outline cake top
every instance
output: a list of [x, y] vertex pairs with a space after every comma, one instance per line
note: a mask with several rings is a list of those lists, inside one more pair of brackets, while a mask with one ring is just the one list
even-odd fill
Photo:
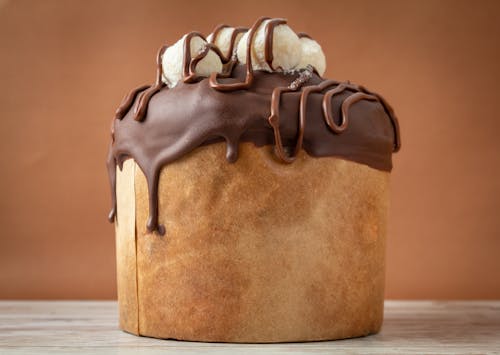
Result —
[[112, 139], [107, 162], [112, 191], [113, 205], [109, 218], [112, 222], [116, 216], [115, 176], [117, 164], [120, 168], [127, 158], [133, 158], [146, 176], [149, 190], [149, 216], [147, 227], [149, 231], [166, 232], [157, 220], [158, 202], [157, 194], [159, 174], [162, 167], [202, 145], [225, 141], [227, 145], [226, 159], [231, 163], [237, 160], [239, 142], [252, 142], [257, 146], [274, 145], [274, 154], [277, 160], [284, 163], [292, 163], [301, 148], [313, 157], [334, 156], [364, 164], [376, 169], [387, 171], [392, 170], [392, 153], [400, 149], [398, 122], [391, 107], [381, 96], [348, 81], [342, 82], [322, 78], [326, 65], [325, 57], [319, 44], [306, 34], [296, 34], [283, 19], [264, 18], [257, 20], [250, 29], [220, 25], [206, 38], [199, 32], [188, 33], [172, 46], [162, 46], [158, 52], [156, 82], [152, 85], [140, 86], [129, 93], [118, 108], [112, 124]]

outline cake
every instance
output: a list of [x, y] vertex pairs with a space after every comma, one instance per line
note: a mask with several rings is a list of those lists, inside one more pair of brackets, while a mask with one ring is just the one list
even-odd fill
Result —
[[259, 18], [250, 28], [220, 25], [207, 37], [195, 31], [185, 35], [176, 44], [161, 47], [157, 56], [156, 83], [135, 88], [125, 97], [112, 121], [111, 142], [107, 161], [112, 193], [112, 209], [108, 219], [116, 224], [117, 271], [120, 329], [138, 335], [168, 339], [216, 342], [286, 342], [328, 340], [362, 336], [379, 332], [383, 318], [385, 255], [390, 172], [392, 168], [392, 154], [400, 149], [398, 122], [391, 107], [381, 96], [359, 85], [323, 78], [326, 62], [321, 46], [307, 34], [294, 32], [284, 19]]

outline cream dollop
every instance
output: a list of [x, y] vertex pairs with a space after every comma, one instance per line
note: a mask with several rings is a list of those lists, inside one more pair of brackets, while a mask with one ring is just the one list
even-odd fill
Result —
[[[233, 34], [237, 29], [234, 27], [224, 27], [218, 31], [218, 32], [214, 42], [213, 38], [214, 34], [212, 33], [207, 36], [207, 41], [211, 42], [219, 48], [221, 52], [226, 58], [230, 58], [234, 53], [229, 53], [231, 46], [231, 41]], [[236, 50], [239, 42], [245, 33], [241, 32], [237, 33], [234, 42], [233, 50]]]
[[[186, 35], [185, 35], [173, 45], [167, 48], [162, 57], [163, 81], [170, 87], [174, 87], [183, 78], [184, 44], [186, 40]], [[222, 62], [218, 55], [211, 49], [209, 51], [203, 59], [196, 64], [195, 71], [198, 76], [208, 77], [213, 72], [221, 72], [223, 67]], [[199, 53], [205, 49], [207, 42], [199, 36], [193, 36], [191, 39], [190, 46], [191, 58], [194, 58]]]
[[[272, 64], [273, 68], [278, 68], [283, 71], [288, 71], [292, 70], [299, 64], [302, 51], [299, 37], [287, 24], [280, 24], [273, 28], [273, 42], [272, 49], [273, 59]], [[272, 19], [263, 21], [256, 31], [251, 45], [252, 65], [253, 69], [258, 70], [273, 71], [266, 62], [265, 57], [265, 42], [266, 44], [265, 29], [267, 24]], [[247, 44], [250, 32], [246, 32], [238, 44], [237, 55], [238, 59], [241, 63], [246, 64], [246, 54]]]
[[312, 39], [305, 37], [300, 38], [301, 48], [301, 58], [299, 63], [296, 68], [299, 69], [303, 69], [307, 67], [307, 65], [312, 65], [317, 71], [320, 76], [322, 76], [326, 69], [326, 59], [323, 51], [321, 47], [318, 42]]
[[[319, 75], [323, 75], [326, 69], [326, 60], [323, 50], [317, 41], [305, 36], [300, 38], [287, 24], [279, 24], [273, 27], [272, 50], [272, 59], [271, 67], [266, 61], [265, 55], [266, 35], [266, 27], [272, 19], [265, 19], [256, 30], [251, 45], [252, 69], [268, 71], [282, 71], [286, 72], [304, 69], [309, 65], [313, 66]], [[235, 54], [240, 63], [247, 64], [247, 45], [250, 32], [238, 33], [235, 38], [233, 49], [235, 53], [230, 53], [232, 36], [237, 29], [233, 27], [223, 27], [217, 33], [215, 40], [212, 32], [206, 39], [218, 48], [224, 58], [230, 58]], [[170, 87], [174, 87], [183, 77], [184, 44], [188, 35], [184, 35], [179, 41], [167, 48], [162, 57], [163, 81]], [[200, 76], [207, 77], [214, 72], [221, 73], [223, 69], [222, 59], [212, 48], [197, 64], [195, 68], [195, 73]], [[195, 58], [208, 44], [206, 40], [199, 35], [193, 35], [191, 39], [191, 58]]]

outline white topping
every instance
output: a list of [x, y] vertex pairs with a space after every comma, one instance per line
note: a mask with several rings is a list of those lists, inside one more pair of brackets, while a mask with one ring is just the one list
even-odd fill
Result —
[[[184, 77], [183, 72], [184, 44], [186, 38], [186, 34], [182, 38], [173, 45], [167, 48], [162, 57], [163, 78], [162, 80], [170, 87], [174, 87]], [[213, 50], [209, 50], [206, 56], [196, 65], [195, 70], [196, 74], [207, 77], [213, 72], [222, 72], [222, 63], [218, 55]], [[195, 58], [197, 54], [201, 52], [208, 43], [198, 36], [191, 37], [191, 58]]]
[[326, 69], [326, 59], [321, 47], [316, 41], [305, 37], [300, 38], [302, 54], [299, 64], [297, 65], [297, 69], [302, 69], [307, 67], [307, 65], [312, 65], [316, 69], [320, 76], [322, 76]]
[[[231, 42], [231, 38], [235, 30], [235, 27], [225, 27], [220, 30], [217, 35], [214, 42], [212, 42], [213, 38], [213, 33], [207, 36], [207, 40], [213, 43], [220, 49], [222, 53], [226, 58], [230, 57], [234, 54], [229, 52]], [[245, 33], [238, 33], [235, 39], [235, 43], [233, 49], [237, 48], [239, 42], [244, 34]]]
[[[299, 38], [293, 30], [285, 24], [274, 27], [273, 38], [273, 45], [272, 49], [273, 59], [272, 65], [275, 69], [280, 68], [284, 71], [288, 71], [294, 69], [299, 63], [301, 55], [301, 47]], [[259, 26], [253, 38], [251, 56], [252, 54], [252, 67], [256, 70], [261, 70], [272, 71], [265, 59], [265, 45], [266, 41], [265, 34], [265, 30], [266, 24], [271, 20], [266, 20]], [[249, 32], [246, 32], [242, 39], [240, 40], [237, 51], [238, 60], [242, 63], [246, 65], [246, 50]]]
[[[273, 27], [272, 53], [273, 59], [272, 68], [266, 63], [265, 52], [266, 37], [265, 33], [266, 25], [272, 20], [264, 20], [255, 32], [251, 46], [252, 66], [254, 70], [293, 72], [305, 68], [309, 65], [313, 66], [320, 75], [324, 74], [326, 67], [326, 59], [321, 47], [315, 40], [305, 37], [299, 38], [295, 32], [286, 24], [281, 24]], [[179, 41], [167, 48], [162, 57], [163, 81], [170, 87], [174, 87], [184, 76], [184, 52], [184, 45], [187, 35], [184, 35]], [[211, 48], [206, 55], [196, 66], [195, 71], [197, 75], [207, 77], [214, 72], [221, 73], [223, 69], [222, 59]], [[232, 35], [236, 29], [232, 27], [225, 27], [219, 31], [213, 44], [219, 48], [223, 56], [230, 57], [234, 54], [229, 52]], [[236, 49], [237, 58], [240, 63], [246, 64], [247, 45], [249, 34], [249, 30], [245, 33], [240, 33], [236, 36], [234, 49]], [[192, 36], [191, 41], [191, 58], [193, 59], [206, 48], [207, 42], [199, 36]], [[213, 40], [213, 33], [207, 37], [208, 42]]]

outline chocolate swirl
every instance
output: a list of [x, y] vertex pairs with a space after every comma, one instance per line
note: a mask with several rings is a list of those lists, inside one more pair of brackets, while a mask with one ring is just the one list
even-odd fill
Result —
[[[246, 74], [244, 82], [234, 83], [219, 83], [217, 79], [218, 79], [219, 75], [218, 73], [212, 73], [209, 79], [210, 85], [213, 88], [220, 91], [230, 91], [244, 89], [248, 89], [252, 83], [253, 79], [252, 56], [251, 57], [252, 46], [255, 34], [258, 29], [263, 22], [269, 18], [266, 17], [262, 17], [255, 22], [249, 31], [248, 36], [246, 51]], [[222, 77], [227, 77], [227, 75], [223, 75]]]
[[[222, 53], [220, 56], [223, 63], [229, 62], [232, 58], [235, 50], [236, 40], [239, 35], [244, 33], [248, 31], [248, 28], [240, 27], [236, 27], [233, 31], [230, 38], [230, 42], [227, 55], [225, 57]], [[215, 45], [217, 39], [221, 31], [226, 28], [230, 28], [230, 26], [225, 24], [221, 24], [215, 28], [212, 32], [212, 37], [210, 43]]]
[[282, 68], [274, 68], [272, 63], [274, 58], [273, 57], [273, 50], [272, 52], [273, 44], [273, 40], [274, 30], [277, 26], [286, 24], [288, 22], [284, 19], [273, 19], [268, 21], [265, 27], [265, 51], [264, 49], [265, 56], [265, 60], [267, 64], [272, 71], [282, 71]]
[[[394, 145], [393, 152], [397, 152], [400, 148], [399, 129], [398, 121], [392, 109], [386, 101], [379, 95], [369, 91], [362, 86], [350, 84], [349, 82], [341, 83], [334, 80], [327, 80], [318, 85], [310, 86], [304, 89], [300, 97], [299, 126], [299, 130], [293, 155], [287, 156], [283, 147], [279, 129], [279, 110], [281, 94], [286, 92], [297, 91], [304, 82], [300, 77], [287, 87], [278, 87], [273, 90], [271, 105], [271, 114], [268, 119], [269, 123], [274, 130], [275, 142], [275, 151], [278, 158], [285, 163], [290, 163], [294, 161], [296, 156], [302, 147], [306, 121], [307, 103], [307, 98], [311, 92], [319, 93], [327, 89], [326, 93], [323, 95], [322, 104], [324, 120], [327, 125], [334, 133], [339, 134], [345, 131], [348, 126], [348, 112], [350, 107], [355, 103], [362, 100], [378, 101], [382, 106], [390, 119], [394, 132]], [[332, 114], [332, 98], [337, 95], [349, 89], [356, 92], [342, 101], [340, 120], [339, 124], [336, 123]], [[313, 68], [307, 68], [305, 72], [311, 72]]]
[[[158, 221], [158, 185], [161, 168], [203, 145], [226, 141], [227, 146], [226, 159], [230, 162], [237, 161], [239, 142], [253, 142], [256, 146], [273, 145], [276, 158], [283, 163], [292, 163], [301, 149], [314, 157], [335, 156], [361, 163], [380, 170], [391, 171], [391, 155], [400, 149], [399, 125], [392, 109], [382, 97], [360, 86], [346, 82], [322, 79], [311, 66], [299, 72], [286, 74], [278, 71], [271, 73], [252, 70], [251, 46], [256, 31], [266, 18], [260, 18], [249, 31], [246, 52], [246, 65], [235, 65], [235, 60], [222, 54], [213, 43], [208, 43], [200, 53], [191, 59], [190, 39], [201, 34], [194, 32], [187, 35], [184, 44], [183, 79], [174, 89], [168, 89], [162, 81], [161, 55], [165, 50], [165, 45], [158, 51], [156, 83], [152, 86], [142, 86], [133, 90], [125, 97], [117, 111], [112, 127], [112, 141], [108, 156], [107, 165], [112, 193], [112, 209], [109, 216], [110, 222], [116, 218], [116, 165], [120, 168], [126, 159], [133, 158], [146, 176], [149, 198], [149, 214], [147, 230], [165, 234], [165, 229]], [[195, 72], [196, 64], [205, 57], [211, 48], [225, 64], [223, 75], [212, 73], [209, 79], [198, 77]], [[274, 26], [286, 23], [281, 19], [267, 21], [265, 33], [266, 47], [266, 63], [272, 67], [272, 35]], [[215, 29], [212, 41], [218, 35]], [[237, 39], [233, 32], [232, 41]], [[230, 47], [234, 51], [234, 43]]]
[[[151, 86], [149, 85], [143, 85], [136, 88], [126, 95], [122, 102], [116, 111], [115, 115], [115, 119], [121, 120], [128, 111], [129, 111], [137, 96], [139, 97], [138, 103], [134, 110], [134, 119], [138, 121], [142, 121], [146, 113], [147, 107], [152, 96], [162, 89], [165, 85], [162, 80], [163, 72], [161, 59], [163, 54], [168, 47], [165, 45], [158, 50], [157, 57], [157, 72], [155, 84]], [[114, 131], [112, 128], [112, 136], [114, 141]]]

